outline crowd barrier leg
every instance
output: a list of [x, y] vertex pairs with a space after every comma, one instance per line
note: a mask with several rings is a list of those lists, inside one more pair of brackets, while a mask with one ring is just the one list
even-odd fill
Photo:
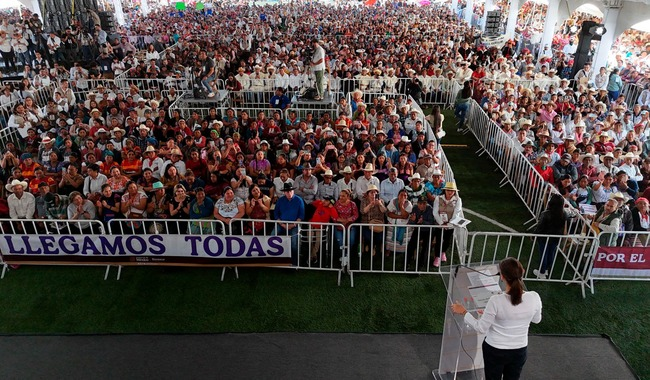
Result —
[[[225, 277], [226, 270], [232, 268], [230, 267], [223, 267], [222, 270], [221, 278], [221, 282], [223, 282]], [[239, 279], [238, 269], [239, 268], [235, 266], [234, 268], [235, 278], [238, 279]]]

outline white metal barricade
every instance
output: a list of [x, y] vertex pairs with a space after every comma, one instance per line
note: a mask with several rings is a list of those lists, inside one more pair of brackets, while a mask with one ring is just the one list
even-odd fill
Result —
[[4, 150], [9, 142], [13, 143], [17, 148], [22, 148], [23, 139], [20, 134], [18, 129], [13, 127], [7, 127], [0, 130], [0, 149]]
[[[371, 224], [367, 223], [352, 223], [348, 229], [349, 264], [351, 275], [356, 272], [379, 273], [436, 274], [449, 274], [454, 262], [464, 255], [464, 243], [460, 244], [457, 240], [467, 236], [462, 233], [463, 228], [457, 227], [448, 228], [444, 226], [434, 225]], [[434, 267], [435, 257], [442, 257], [446, 255], [446, 262], [441, 262], [440, 267]]]
[[[101, 222], [94, 220], [80, 220], [82, 221], [59, 219], [0, 219], [0, 233], [3, 235], [37, 235], [41, 234], [52, 235], [70, 235], [97, 234], [102, 235], [106, 233], [104, 226]], [[11, 252], [0, 252], [0, 262], [3, 266], [2, 272], [0, 278], [4, 278], [9, 265], [4, 260], [2, 254], [8, 254]], [[106, 281], [111, 265], [107, 265], [104, 278]], [[60, 265], [85, 265], [83, 264], [72, 264], [61, 260]]]
[[[469, 129], [474, 135], [482, 147], [477, 153], [481, 154], [487, 153], [505, 176], [501, 182], [502, 186], [507, 183], [511, 184], [534, 218], [529, 220], [526, 224], [536, 220], [545, 208], [549, 195], [558, 191], [550, 184], [546, 183], [533, 166], [517, 147], [515, 141], [504, 132], [497, 124], [493, 122], [474, 100], [471, 100], [469, 114], [467, 119]], [[580, 224], [579, 233], [584, 233], [591, 236], [595, 234], [588, 223], [575, 208], [566, 203], [572, 209], [577, 219], [576, 223]], [[579, 227], [575, 227], [576, 232]]]
[[625, 95], [625, 100], [627, 104], [631, 107], [632, 105], [636, 104], [641, 93], [645, 89], [641, 86], [634, 83], [625, 82], [623, 88], [621, 91], [621, 95]]
[[[226, 235], [230, 233], [222, 221], [217, 220], [195, 219], [113, 219], [108, 222], [108, 229], [110, 234], [115, 235], [156, 235], [160, 234], [183, 235]], [[221, 281], [224, 280], [227, 267], [222, 267]], [[121, 278], [122, 266], [118, 266], [117, 280]], [[236, 266], [234, 270], [236, 278], [238, 278], [238, 270]]]
[[[470, 233], [471, 241], [467, 257], [463, 264], [469, 266], [476, 266], [496, 264], [507, 257], [513, 257], [519, 260], [525, 268], [525, 280], [535, 281], [554, 282], [569, 284], [578, 284], [581, 288], [583, 299], [586, 295], [585, 288], [590, 286], [588, 278], [591, 261], [591, 254], [598, 241], [595, 236], [573, 235], [542, 235], [518, 233], [477, 232]], [[540, 271], [545, 268], [546, 277], [539, 277], [534, 273], [534, 269]]]
[[325, 108], [321, 109], [307, 108], [295, 108], [287, 108], [283, 113], [284, 120], [288, 119], [291, 112], [296, 112], [297, 117], [302, 120], [306, 118], [307, 114], [311, 114], [316, 122], [323, 114], [328, 113], [331, 119], [330, 127], [332, 128], [334, 127], [334, 123], [338, 117], [338, 109], [331, 109]]
[[258, 236], [264, 235], [281, 236], [292, 236], [292, 253], [293, 269], [305, 269], [325, 271], [334, 271], [338, 272], [337, 282], [340, 286], [342, 273], [347, 270], [347, 231], [343, 225], [339, 223], [293, 222], [259, 219], [231, 219], [230, 224], [231, 230], [239, 234]]

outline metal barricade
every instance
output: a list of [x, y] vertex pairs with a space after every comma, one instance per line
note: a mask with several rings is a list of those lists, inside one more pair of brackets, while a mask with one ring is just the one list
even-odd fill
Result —
[[[349, 265], [351, 276], [356, 272], [379, 273], [438, 274], [449, 274], [455, 260], [460, 262], [465, 254], [464, 249], [466, 243], [458, 244], [457, 239], [467, 235], [461, 233], [464, 228], [456, 227], [448, 228], [444, 226], [430, 225], [384, 224], [354, 223], [348, 227], [348, 241], [346, 245], [349, 249]], [[441, 257], [440, 267], [434, 267], [435, 257]], [[446, 261], [441, 261], [446, 255]]]
[[227, 234], [228, 231], [223, 222], [216, 220], [174, 219], [114, 219], [108, 222], [108, 230], [110, 234], [117, 234], [132, 235], [136, 234], [143, 235], [169, 234], [174, 235], [212, 235]]
[[[524, 203], [533, 217], [526, 224], [536, 220], [544, 209], [549, 198], [550, 194], [558, 192], [551, 184], [545, 183], [543, 179], [533, 166], [517, 147], [515, 141], [505, 133], [495, 124], [473, 99], [470, 106], [468, 120], [469, 130], [473, 133], [482, 147], [477, 153], [481, 154], [487, 153], [492, 159], [504, 175], [500, 185], [504, 186], [507, 182], [511, 184], [518, 195]], [[576, 226], [572, 229], [593, 237], [595, 233], [588, 222], [580, 215], [578, 211], [565, 201], [576, 217]]]
[[[101, 222], [94, 220], [85, 220], [81, 221], [60, 219], [0, 219], [0, 234], [5, 235], [76, 235], [97, 234], [101, 235], [105, 234], [105, 230], [104, 226]], [[3, 266], [2, 272], [0, 278], [4, 278], [8, 265], [1, 254], [8, 254], [11, 252], [0, 252], [0, 262]], [[72, 264], [61, 260], [60, 265], [83, 265], [81, 264]], [[108, 276], [110, 266], [107, 266], [104, 279]], [[24, 264], [32, 264], [29, 261]], [[49, 263], [54, 264], [54, 262]]]
[[[108, 229], [110, 234], [117, 235], [157, 235], [161, 234], [176, 235], [227, 235], [229, 232], [224, 223], [218, 220], [192, 219], [113, 219], [108, 222]], [[229, 267], [222, 267], [221, 281], [224, 281], [226, 271]], [[117, 280], [121, 278], [122, 266], [118, 266]], [[238, 278], [238, 271], [236, 266], [234, 270], [236, 278]]]
[[[496, 264], [507, 257], [513, 257], [519, 260], [525, 268], [525, 280], [535, 281], [554, 282], [569, 284], [575, 284], [580, 285], [583, 299], [586, 295], [585, 288], [591, 286], [588, 280], [591, 263], [590, 259], [592, 251], [598, 243], [596, 236], [570, 235], [542, 235], [519, 233], [476, 232], [470, 233], [471, 241], [466, 260], [462, 264], [469, 266], [478, 266]], [[533, 272], [540, 271], [546, 269], [544, 277]]]
[[22, 149], [23, 147], [23, 140], [17, 128], [10, 127], [6, 127], [0, 130], [0, 149], [4, 150], [9, 142], [13, 143], [17, 148]]
[[78, 100], [84, 101], [88, 99], [88, 93], [92, 91], [97, 92], [100, 85], [106, 89], [106, 94], [115, 93], [117, 89], [114, 79], [87, 79], [89, 80], [84, 80], [83, 87], [73, 86], [73, 90]]
[[334, 123], [338, 117], [338, 109], [317, 109], [311, 108], [294, 107], [288, 108], [283, 112], [283, 118], [288, 119], [290, 112], [296, 112], [297, 117], [302, 120], [306, 118], [308, 113], [312, 115], [316, 121], [326, 113], [329, 113], [331, 120], [330, 127], [334, 127]]
[[54, 92], [57, 87], [54, 82], [49, 86], [42, 87], [33, 93], [34, 103], [39, 107], [43, 107], [47, 105], [49, 99], [53, 97]]
[[291, 236], [293, 269], [305, 269], [325, 271], [334, 271], [338, 272], [337, 284], [340, 285], [342, 273], [347, 270], [348, 259], [347, 252], [347, 231], [343, 225], [339, 223], [303, 222], [289, 222], [261, 219], [231, 219], [230, 228], [233, 234], [242, 234], [256, 236], [266, 235], [281, 236]]
[[[17, 99], [0, 106], [0, 128], [6, 128], [8, 124], [8, 121], [10, 117], [13, 113], [14, 108], [17, 104], [22, 103]], [[1, 139], [0, 142], [2, 142]]]
[[641, 93], [644, 89], [643, 87], [637, 84], [633, 83], [625, 82], [622, 90], [621, 90], [620, 94], [625, 96], [626, 103], [631, 107], [632, 105], [637, 104], [637, 102]]
[[174, 88], [178, 91], [183, 90], [191, 90], [191, 83], [186, 78], [162, 78], [158, 79], [144, 78], [137, 78], [123, 77], [125, 78], [115, 79], [115, 83], [121, 91], [128, 91], [133, 86], [139, 90], [140, 94], [149, 94], [155, 91], [162, 91], [167, 89]]

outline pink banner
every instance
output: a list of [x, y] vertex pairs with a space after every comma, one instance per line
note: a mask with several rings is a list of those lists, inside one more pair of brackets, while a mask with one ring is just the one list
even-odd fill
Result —
[[650, 247], [599, 247], [594, 260], [594, 264], [591, 274], [594, 277], [604, 276], [609, 277], [650, 277]]

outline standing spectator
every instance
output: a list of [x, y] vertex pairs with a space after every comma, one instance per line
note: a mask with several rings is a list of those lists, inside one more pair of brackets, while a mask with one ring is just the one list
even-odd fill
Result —
[[468, 110], [469, 112], [470, 101], [472, 97], [472, 92], [471, 85], [470, 81], [466, 81], [463, 85], [462, 89], [458, 91], [455, 100], [455, 115], [458, 120], [457, 127], [458, 130], [461, 131], [465, 124], [465, 120]]
[[606, 88], [608, 92], [608, 97], [611, 102], [617, 100], [621, 91], [623, 87], [623, 83], [621, 78], [618, 73], [618, 69], [613, 69], [610, 74], [608, 82]]
[[17, 74], [18, 70], [16, 66], [14, 50], [12, 44], [12, 39], [5, 30], [0, 30], [0, 53], [2, 57], [4, 64], [4, 68], [5, 74], [12, 73]]
[[435, 229], [436, 241], [434, 248], [435, 259], [433, 265], [435, 267], [439, 267], [441, 262], [447, 262], [446, 251], [450, 244], [453, 237], [454, 228], [449, 225], [449, 222], [459, 216], [462, 210], [462, 202], [460, 198], [457, 194], [458, 190], [454, 182], [446, 182], [444, 189], [444, 194], [435, 198], [433, 206], [433, 215], [438, 225], [444, 227]]
[[426, 196], [422, 196], [418, 198], [417, 205], [409, 215], [408, 224], [416, 226], [413, 230], [407, 247], [408, 259], [408, 269], [415, 269], [416, 264], [419, 270], [425, 268], [427, 261], [427, 254], [430, 250], [431, 244], [431, 227], [427, 227], [435, 224], [432, 207], [428, 204], [428, 200]]
[[291, 236], [292, 265], [298, 266], [298, 241], [299, 237], [298, 226], [297, 222], [303, 221], [305, 217], [305, 205], [303, 199], [299, 196], [295, 195], [293, 184], [285, 183], [282, 189], [284, 196], [278, 199], [274, 212], [275, 220], [280, 221], [285, 223], [278, 223], [276, 229], [270, 235], [287, 236]]
[[540, 268], [532, 271], [539, 279], [546, 279], [552, 268], [555, 255], [560, 240], [559, 236], [564, 234], [565, 230], [565, 223], [567, 219], [564, 209], [564, 198], [559, 194], [553, 194], [549, 201], [546, 209], [541, 215], [535, 231], [536, 235], [544, 235], [537, 238], [538, 252], [540, 255]]
[[314, 51], [311, 61], [311, 67], [316, 79], [316, 89], [318, 94], [313, 100], [323, 100], [324, 94], [323, 82], [325, 67], [325, 52], [323, 48], [320, 44], [318, 39], [313, 39], [312, 44]]

